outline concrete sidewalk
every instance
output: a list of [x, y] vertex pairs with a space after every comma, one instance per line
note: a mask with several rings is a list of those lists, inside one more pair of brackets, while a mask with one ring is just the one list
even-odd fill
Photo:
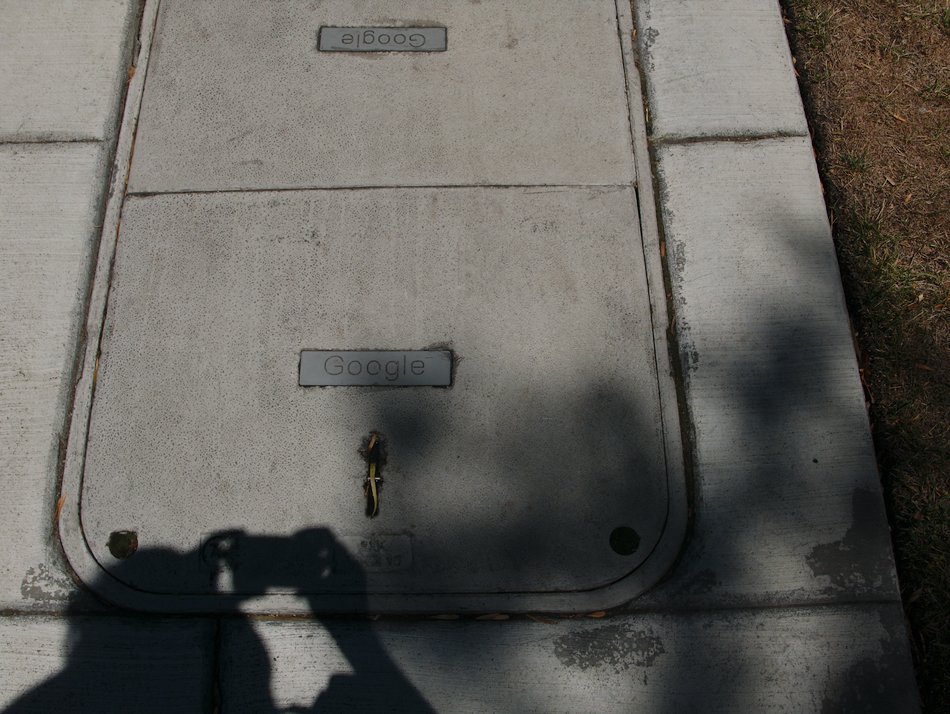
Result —
[[[0, 7], [0, 98], [0, 213], [3, 307], [0, 331], [2, 355], [2, 516], [4, 540], [17, 543], [0, 554], [0, 599], [4, 608], [49, 609], [41, 603], [44, 592], [56, 601], [72, 591], [56, 546], [51, 519], [57, 496], [57, 483], [87, 296], [98, 244], [107, 185], [111, 172], [118, 117], [138, 16], [131, 3], [108, 1], [62, 3], [4, 2]], [[37, 593], [39, 599], [25, 598], [20, 590]]]
[[[838, 270], [812, 151], [777, 3], [739, 0], [710, 4], [699, 0], [560, 3], [563, 18], [606, 17], [615, 36], [619, 93], [595, 83], [563, 111], [600, 138], [571, 166], [558, 156], [572, 139], [553, 123], [519, 136], [498, 125], [445, 141], [457, 151], [457, 163], [412, 158], [436, 138], [432, 125], [408, 127], [402, 146], [380, 131], [367, 146], [336, 135], [339, 163], [308, 168], [313, 128], [282, 114], [280, 132], [255, 126], [261, 107], [242, 116], [201, 109], [188, 92], [225, 103], [266, 82], [238, 39], [265, 26], [282, 37], [292, 29], [252, 1], [0, 0], [0, 474], [0, 695], [9, 711], [274, 711], [287, 708], [371, 711], [916, 711], [918, 704], [890, 541]], [[129, 204], [144, 205], [152, 192], [191, 196], [206, 191], [319, 190], [339, 181], [360, 186], [530, 185], [635, 187], [647, 273], [665, 285], [673, 309], [652, 302], [658, 350], [673, 337], [677, 400], [689, 473], [689, 530], [683, 549], [661, 583], [615, 611], [587, 616], [438, 619], [257, 619], [239, 614], [140, 615], [105, 603], [79, 583], [60, 546], [55, 523], [77, 524], [87, 424], [97, 374], [99, 338], [129, 171]], [[499, 0], [463, 10], [436, 0], [387, 3], [384, 11], [368, 1], [324, 7], [370, 25], [496, 9], [511, 30], [484, 59], [493, 81], [483, 92], [501, 102], [507, 70], [501, 52], [517, 48], [519, 21], [548, 10], [542, 2], [516, 6]], [[542, 46], [562, 45], [589, 61], [608, 49], [584, 47], [582, 25], [546, 23]], [[476, 69], [467, 84], [453, 86], [438, 109], [459, 122], [478, 113]], [[210, 143], [201, 133], [263, 131], [264, 143]], [[530, 111], [559, 88], [538, 85], [511, 127], [531, 126]], [[300, 10], [307, 32], [329, 22], [304, 2], [286, 5]], [[349, 126], [357, 135], [369, 108], [358, 105]], [[582, 71], [560, 77], [560, 87], [583, 86]], [[206, 78], [233, 91], [203, 94]], [[547, 59], [524, 54], [541, 76]], [[354, 100], [341, 92], [332, 101], [344, 111]], [[363, 60], [357, 71], [372, 78], [375, 63]], [[159, 71], [178, 58], [184, 63], [176, 74]], [[202, 63], [185, 57], [197, 45]], [[621, 158], [632, 142], [632, 165]]]

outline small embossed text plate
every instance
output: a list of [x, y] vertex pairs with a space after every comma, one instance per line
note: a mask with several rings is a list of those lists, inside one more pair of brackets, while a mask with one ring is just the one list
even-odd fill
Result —
[[449, 386], [451, 382], [452, 355], [450, 351], [341, 351], [303, 350], [300, 355], [299, 382], [300, 386]]
[[325, 52], [441, 52], [447, 50], [447, 29], [443, 27], [321, 27], [319, 32], [318, 49]]

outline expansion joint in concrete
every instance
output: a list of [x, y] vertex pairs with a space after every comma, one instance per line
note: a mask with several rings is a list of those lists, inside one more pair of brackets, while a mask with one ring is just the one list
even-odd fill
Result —
[[[880, 597], [853, 598], [803, 599], [776, 603], [756, 602], [714, 604], [677, 605], [636, 608], [634, 600], [630, 610], [613, 612], [606, 620], [652, 615], [684, 616], [706, 613], [712, 614], [749, 613], [757, 612], [855, 608], [868, 608], [901, 604], [900, 598]], [[152, 618], [173, 617], [177, 620], [202, 621], [214, 620], [213, 642], [213, 668], [215, 687], [217, 686], [222, 648], [221, 640], [224, 620], [242, 619], [252, 622], [319, 622], [321, 618], [316, 613], [311, 617], [294, 614], [262, 614], [250, 612], [234, 616], [218, 617], [203, 614], [185, 615], [170, 613], [166, 615], [150, 614]], [[124, 610], [89, 611], [80, 613], [57, 610], [31, 610], [10, 608], [0, 610], [0, 619], [34, 618], [55, 618], [70, 619], [78, 616], [91, 619], [109, 619], [135, 617], [137, 612]], [[378, 614], [381, 621], [392, 619], [402, 622], [407, 620], [406, 615], [394, 615]], [[576, 619], [574, 615], [565, 615], [562, 619], [555, 615], [547, 615], [552, 620], [566, 622]], [[408, 619], [422, 623], [437, 622], [426, 615]], [[474, 615], [461, 615], [458, 621], [463, 623], [475, 620]], [[521, 619], [517, 614], [513, 619]]]
[[50, 144], [98, 144], [103, 142], [103, 139], [88, 137], [74, 137], [57, 135], [49, 136], [22, 136], [0, 137], [0, 145], [15, 145], [20, 144], [27, 145]]
[[621, 17], [621, 13], [619, 5], [615, 5], [615, 15], [618, 31], [618, 40], [621, 56], [621, 64], [624, 76], [624, 94], [626, 102], [627, 112], [629, 136], [631, 151], [635, 156], [636, 152], [636, 139], [634, 121], [631, 109], [633, 105], [630, 89], [630, 79], [628, 66], [624, 55], [625, 51], [624, 24]]
[[127, 191], [126, 196], [140, 198], [174, 195], [227, 194], [246, 194], [288, 192], [329, 191], [409, 190], [493, 189], [536, 189], [541, 192], [580, 190], [603, 190], [608, 191], [636, 187], [636, 181], [627, 183], [585, 184], [484, 184], [477, 183], [465, 184], [407, 185], [391, 184], [367, 185], [279, 187], [219, 189], [195, 189], [168, 191]]
[[650, 143], [655, 146], [679, 145], [713, 143], [748, 143], [781, 139], [798, 138], [810, 138], [808, 132], [789, 131], [791, 132], [778, 131], [777, 132], [750, 134], [734, 134], [691, 136], [683, 136], [675, 135], [656, 137], [650, 137]]

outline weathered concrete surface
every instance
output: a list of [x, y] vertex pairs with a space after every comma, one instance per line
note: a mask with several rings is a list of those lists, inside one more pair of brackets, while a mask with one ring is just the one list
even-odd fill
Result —
[[695, 524], [690, 541], [670, 581], [647, 596], [654, 605], [712, 606], [745, 603], [764, 605], [825, 600], [852, 601], [856, 598], [899, 598], [886, 518], [838, 269], [809, 140], [794, 138], [746, 142], [719, 142], [664, 146], [657, 155], [662, 211], [685, 380], [685, 393], [694, 428], [695, 470]]
[[133, 25], [138, 4], [133, 0], [63, 0], [56, 2], [32, 0], [0, 0], [0, 141], [102, 140], [111, 136], [125, 79], [128, 48], [135, 35]]
[[[762, 142], [729, 153], [726, 146], [671, 147], [660, 154], [668, 245], [684, 317], [680, 334], [692, 359], [687, 390], [690, 408], [701, 430], [694, 544], [681, 565], [683, 573], [657, 592], [669, 607], [832, 600], [889, 599], [895, 603], [734, 612], [646, 615], [550, 625], [514, 623], [265, 623], [228, 622], [222, 641], [222, 699], [227, 710], [268, 708], [271, 690], [277, 702], [310, 704], [334, 672], [356, 671], [355, 678], [336, 678], [323, 700], [349, 695], [352, 705], [380, 685], [386, 711], [407, 700], [443, 710], [585, 711], [650, 710], [914, 711], [916, 704], [909, 662], [864, 423], [857, 414], [860, 391], [843, 358], [844, 317], [826, 318], [836, 298], [806, 274], [830, 275], [830, 241], [818, 218], [821, 200], [805, 150], [791, 142]], [[203, 634], [138, 629], [154, 625], [76, 618], [66, 621], [5, 616], [0, 621], [0, 702], [32, 702], [35, 711], [70, 710], [162, 711], [211, 708]], [[0, 485], [13, 501], [0, 502], [0, 537], [31, 557], [3, 556], [4, 607], [52, 607], [69, 590], [61, 573], [47, 577], [44, 545], [53, 504], [50, 481], [31, 477], [38, 463], [50, 461], [50, 442], [32, 433], [34, 408], [12, 367], [3, 372], [3, 454], [34, 444], [40, 458], [25, 468], [3, 468]], [[28, 223], [8, 220], [11, 195], [45, 226], [48, 204], [29, 201], [3, 181], [0, 204], [4, 240], [28, 232]], [[1, 296], [5, 310], [28, 289], [44, 295], [43, 271], [9, 269], [18, 282]], [[29, 334], [0, 321], [3, 364], [20, 364], [7, 335], [29, 342]], [[748, 130], [719, 118], [711, 131], [776, 133], [777, 120]], [[709, 46], [709, 57], [691, 58], [683, 76], [724, 59]], [[25, 582], [27, 591], [42, 594], [38, 606], [18, 596]], [[682, 129], [692, 137], [703, 131], [703, 123], [690, 120]], [[78, 644], [64, 661], [61, 644], [75, 635]], [[735, 93], [716, 116], [734, 116]], [[783, 179], [768, 175], [764, 162], [790, 174]], [[46, 175], [70, 176], [68, 160]], [[61, 372], [51, 368], [41, 378], [61, 379]], [[820, 402], [817, 383], [830, 391]], [[42, 682], [65, 666], [64, 676]], [[706, 553], [716, 570], [701, 565]]]
[[808, 135], [808, 130], [794, 74], [780, 9], [777, 0], [639, 0], [633, 4], [637, 13], [640, 56], [649, 102], [653, 138], [666, 140], [691, 137], [750, 136], [780, 134]]
[[149, 620], [114, 617], [75, 617], [69, 619], [36, 617], [0, 617], [0, 708], [7, 714], [46, 714], [60, 711], [85, 712], [208, 712], [212, 710], [213, 622], [209, 620]]
[[900, 605], [884, 605], [642, 615], [543, 624], [531, 621], [485, 622], [262, 622], [228, 621], [223, 624], [221, 672], [222, 713], [267, 711], [273, 706], [329, 711], [484, 712], [755, 712], [877, 712], [892, 714], [917, 711], [917, 698]]
[[[320, 527], [336, 553], [348, 537], [398, 545], [402, 560], [392, 568], [349, 552], [367, 570], [288, 567], [265, 574], [276, 553], [240, 567], [260, 569], [261, 586], [361, 596], [371, 611], [523, 609], [589, 610], [620, 604], [653, 582], [587, 595], [634, 573], [666, 535], [669, 488], [664, 451], [651, 318], [632, 187], [570, 189], [480, 188], [192, 194], [129, 198], [123, 214], [90, 428], [81, 510], [84, 536], [97, 560], [109, 569], [120, 565], [106, 547], [111, 531], [136, 529], [141, 547], [195, 551], [207, 534], [235, 529], [286, 539], [271, 548], [294, 547], [293, 534]], [[360, 387], [309, 389], [298, 386], [297, 362], [301, 348], [420, 349], [430, 344], [453, 349], [457, 361], [452, 389]], [[121, 563], [122, 579], [141, 591], [201, 595], [212, 585], [208, 574], [190, 560], [167, 559], [169, 567], [138, 555]], [[374, 429], [383, 435], [388, 456], [380, 517], [365, 519], [362, 486], [367, 467], [358, 450]], [[609, 546], [613, 529], [626, 526], [640, 535], [635, 552], [620, 555]], [[401, 594], [445, 594], [435, 604]], [[490, 593], [517, 593], [519, 598], [491, 599]], [[681, 449], [675, 433], [668, 448]]]
[[13, 144], [0, 146], [0, 305], [0, 456], [0, 540], [8, 545], [0, 550], [0, 608], [46, 610], [59, 607], [72, 588], [70, 579], [64, 574], [53, 529], [58, 457], [64, 432], [74, 359], [92, 250], [96, 243], [100, 192], [104, 177], [103, 147], [97, 143]]
[[[231, 189], [486, 184], [612, 184], [632, 182], [630, 135], [615, 6], [609, 1], [527, 0], [511, 3], [404, 0], [386, 3], [341, 1], [261, 3], [256, 0], [167, 0], [162, 3], [130, 183], [131, 192]], [[319, 26], [434, 24], [449, 26], [448, 51], [430, 54], [379, 54], [323, 53], [315, 50]]]

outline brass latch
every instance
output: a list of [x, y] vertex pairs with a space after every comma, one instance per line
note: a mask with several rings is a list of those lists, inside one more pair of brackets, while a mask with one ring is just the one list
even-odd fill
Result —
[[379, 487], [383, 480], [381, 472], [382, 460], [382, 445], [380, 435], [376, 432], [371, 432], [364, 454], [368, 464], [368, 471], [364, 486], [364, 495], [366, 499], [366, 515], [371, 518], [377, 516], [379, 511]]

